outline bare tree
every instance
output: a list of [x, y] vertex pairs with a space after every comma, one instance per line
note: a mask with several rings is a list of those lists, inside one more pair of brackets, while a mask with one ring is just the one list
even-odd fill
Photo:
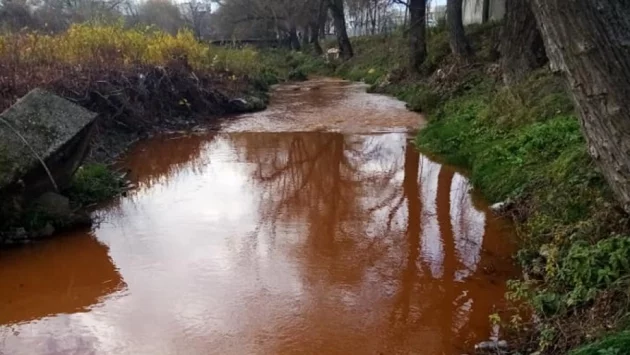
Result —
[[[290, 43], [293, 49], [301, 49], [299, 30], [304, 35], [307, 31], [310, 22], [317, 18], [318, 0], [224, 0], [219, 10], [219, 18], [224, 31], [229, 28], [228, 32], [235, 36], [239, 29], [250, 28], [247, 32], [259, 38], [260, 32], [267, 34], [271, 32], [275, 33], [275, 37], [280, 40], [285, 39]], [[256, 27], [255, 31], [250, 29]]]
[[32, 14], [26, 1], [20, 0], [7, 0], [0, 2], [0, 27], [7, 30], [16, 31], [25, 28], [30, 28], [37, 27], [37, 22]]
[[201, 39], [210, 32], [210, 26], [211, 3], [207, 0], [191, 0], [183, 4], [183, 10], [182, 14], [189, 27], [191, 28], [197, 39]]
[[149, 25], [154, 25], [163, 30], [169, 33], [174, 34], [178, 32], [178, 30], [184, 27], [185, 22], [179, 9], [176, 5], [168, 0], [149, 0], [139, 5], [138, 12], [140, 22]]
[[19, 30], [23, 28], [42, 30], [49, 32], [57, 32], [65, 30], [72, 23], [77, 23], [94, 20], [105, 21], [112, 21], [120, 17], [122, 0], [67, 0], [63, 1], [57, 0], [5, 0], [0, 2], [0, 25], [6, 29], [11, 30]]

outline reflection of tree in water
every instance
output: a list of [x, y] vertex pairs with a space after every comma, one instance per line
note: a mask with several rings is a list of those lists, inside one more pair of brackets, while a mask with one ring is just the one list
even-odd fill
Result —
[[[202, 143], [208, 138], [187, 138], [169, 148], [169, 141], [146, 148], [161, 159], [148, 164], [141, 154], [137, 155], [138, 165], [149, 165], [140, 174], [148, 185], [168, 176], [211, 164], [213, 154], [226, 154], [230, 164], [242, 164], [238, 170], [250, 176], [253, 192], [258, 199], [259, 221], [256, 230], [239, 251], [239, 258], [247, 258], [248, 263], [261, 261], [254, 253], [289, 249], [292, 260], [296, 260], [309, 305], [299, 319], [307, 329], [316, 324], [338, 323], [349, 329], [358, 324], [365, 324], [365, 313], [375, 312], [367, 326], [379, 329], [379, 338], [395, 346], [419, 346], [428, 353], [452, 350], [452, 344], [461, 344], [476, 334], [469, 329], [471, 324], [482, 330], [487, 329], [487, 314], [491, 312], [491, 301], [478, 299], [488, 294], [487, 290], [463, 281], [478, 278], [486, 215], [476, 209], [468, 193], [468, 182], [460, 175], [419, 155], [401, 134], [362, 136], [310, 132], [306, 133], [241, 133], [221, 136], [205, 149]], [[174, 151], [175, 147], [189, 140], [192, 148], [185, 154]], [[357, 336], [353, 331], [339, 331], [332, 338]], [[312, 332], [312, 337], [330, 331], [325, 327]], [[261, 245], [268, 247], [267, 251], [260, 250]]]
[[[263, 216], [259, 228], [268, 228], [272, 239], [280, 232], [277, 228], [294, 228], [300, 234], [304, 235], [309, 252], [305, 254], [309, 259], [306, 267], [313, 266], [323, 263], [347, 263], [356, 251], [356, 223], [352, 223], [353, 217], [360, 213], [357, 203], [359, 199], [356, 180], [359, 173], [352, 160], [352, 156], [358, 147], [341, 134], [327, 133], [296, 133], [290, 135], [282, 134], [237, 135], [233, 137], [241, 149], [242, 159], [254, 164], [253, 182], [261, 187], [261, 212]], [[359, 280], [361, 270], [357, 264], [356, 272], [347, 272], [340, 281]], [[332, 277], [342, 275], [331, 273]]]
[[184, 171], [190, 171], [194, 173], [199, 173], [202, 167], [208, 163], [209, 155], [202, 152], [212, 141], [215, 135], [192, 135], [169, 135], [153, 138], [141, 143], [135, 147], [125, 160], [125, 168], [129, 169], [132, 182], [144, 188], [148, 188], [161, 183], [168, 183], [170, 179], [178, 173]]
[[346, 136], [328, 133], [305, 133], [289, 135], [244, 135], [236, 145], [243, 146], [243, 159], [255, 165], [254, 181], [262, 187], [263, 222], [275, 232], [278, 225], [305, 224], [306, 250], [300, 249], [300, 256], [308, 259], [304, 274], [310, 284], [324, 285], [330, 281], [360, 286], [368, 274], [376, 270], [380, 278], [398, 280], [387, 327], [388, 336], [397, 343], [409, 342], [410, 331], [422, 325], [431, 329], [430, 342], [423, 338], [424, 348], [449, 349], [455, 344], [468, 343], [470, 333], [461, 331], [473, 322], [485, 321], [476, 329], [485, 329], [490, 302], [479, 305], [475, 297], [480, 291], [472, 288], [463, 280], [477, 277], [485, 222], [484, 213], [476, 210], [468, 193], [468, 181], [452, 170], [420, 156], [411, 145], [393, 135], [387, 138]]

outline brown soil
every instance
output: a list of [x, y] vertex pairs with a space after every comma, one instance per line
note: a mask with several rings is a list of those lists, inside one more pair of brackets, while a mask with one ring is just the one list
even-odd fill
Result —
[[100, 114], [97, 124], [97, 131], [90, 160], [100, 162], [108, 162], [122, 153], [130, 143], [156, 132], [190, 128], [200, 124], [215, 125], [220, 116], [231, 113], [242, 112], [244, 108], [233, 104], [230, 99], [245, 96], [254, 89], [252, 81], [245, 77], [234, 77], [230, 72], [193, 72], [185, 61], [174, 61], [163, 67], [138, 65], [129, 67], [115, 66], [24, 65], [17, 67], [12, 63], [0, 63], [0, 72], [8, 74], [0, 76], [0, 110], [4, 110], [33, 88], [42, 87]]

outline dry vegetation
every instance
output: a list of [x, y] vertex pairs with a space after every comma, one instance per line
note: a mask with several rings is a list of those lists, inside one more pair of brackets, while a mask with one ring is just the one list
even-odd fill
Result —
[[192, 117], [200, 115], [209, 116], [229, 112], [235, 108], [229, 106], [229, 99], [247, 94], [254, 89], [255, 79], [263, 70], [256, 51], [249, 49], [236, 50], [212, 47], [196, 40], [190, 31], [184, 30], [172, 35], [152, 27], [127, 29], [120, 25], [74, 24], [67, 31], [54, 35], [43, 34], [35, 32], [13, 33], [0, 36], [0, 87], [0, 109], [4, 109], [34, 87], [44, 87], [103, 115], [100, 122], [102, 127], [118, 127], [127, 133], [142, 134], [152, 130], [188, 122], [195, 123]]
[[[213, 125], [222, 114], [264, 108], [266, 82], [259, 80], [264, 71], [257, 51], [245, 48], [240, 50], [213, 47], [197, 40], [190, 31], [182, 30], [173, 35], [152, 27], [126, 28], [122, 25], [88, 24], [74, 24], [65, 31], [52, 35], [29, 31], [0, 35], [0, 109], [5, 109], [33, 88], [43, 87], [100, 114], [89, 160], [92, 164], [81, 170], [67, 193], [77, 207], [105, 199], [120, 190], [119, 181], [102, 163], [112, 162], [131, 142], [157, 131], [188, 128], [199, 124]], [[40, 228], [48, 221], [35, 213], [20, 213], [15, 209], [3, 209], [0, 219], [0, 235], [24, 226], [29, 231]], [[233, 104], [233, 98], [247, 98], [251, 105]], [[54, 221], [56, 227], [65, 221]]]

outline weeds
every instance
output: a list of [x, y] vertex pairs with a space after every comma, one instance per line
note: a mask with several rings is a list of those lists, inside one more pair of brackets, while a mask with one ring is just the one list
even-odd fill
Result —
[[122, 191], [121, 180], [116, 173], [115, 173], [106, 166], [102, 164], [89, 164], [81, 167], [75, 174], [70, 185], [67, 190], [66, 193], [73, 203], [82, 206], [90, 205], [102, 201], [106, 200], [118, 194]]
[[570, 353], [570, 355], [625, 355], [630, 353], [630, 331], [625, 331], [609, 336], [600, 341], [577, 350]]
[[565, 351], [583, 340], [586, 334], [596, 334], [605, 330], [603, 318], [596, 318], [580, 328], [562, 329], [572, 314], [580, 313], [599, 297], [601, 292], [626, 287], [620, 280], [627, 280], [630, 275], [628, 264], [630, 249], [626, 218], [615, 207], [606, 184], [588, 155], [577, 118], [573, 115], [565, 93], [557, 90], [555, 78], [539, 72], [522, 85], [511, 90], [470, 88], [441, 103], [430, 117], [430, 124], [418, 135], [417, 142], [420, 147], [442, 155], [450, 162], [468, 167], [471, 172], [471, 181], [492, 201], [514, 200], [516, 208], [513, 212], [522, 242], [519, 260], [532, 281], [524, 284], [526, 292], [520, 291], [520, 297], [531, 304], [543, 321], [536, 327], [538, 350], [553, 353]]

